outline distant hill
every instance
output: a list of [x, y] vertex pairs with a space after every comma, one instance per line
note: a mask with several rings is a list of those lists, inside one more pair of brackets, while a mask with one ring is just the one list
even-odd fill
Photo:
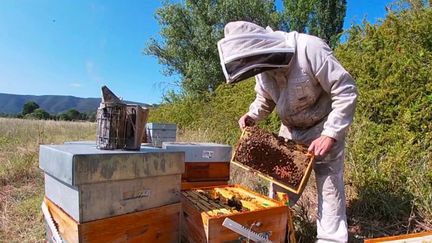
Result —
[[[72, 108], [82, 112], [96, 111], [100, 103], [101, 99], [99, 98], [83, 98], [71, 96], [49, 95], [43, 95], [39, 96], [31, 95], [20, 95], [12, 94], [0, 93], [0, 113], [12, 114], [16, 114], [21, 112], [24, 104], [29, 101], [35, 101], [41, 108], [45, 110], [51, 114], [56, 114], [64, 112]], [[137, 102], [124, 101], [127, 103], [135, 103]], [[146, 106], [150, 106], [147, 104], [137, 103]]]

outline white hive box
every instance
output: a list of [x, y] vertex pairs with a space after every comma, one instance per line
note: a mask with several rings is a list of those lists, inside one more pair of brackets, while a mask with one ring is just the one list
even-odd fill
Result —
[[199, 143], [177, 142], [163, 142], [162, 147], [168, 151], [177, 151], [185, 153], [185, 171], [182, 176], [182, 180], [191, 182], [208, 181], [228, 181], [230, 172], [230, 163], [232, 148], [228, 145], [212, 143]]
[[185, 162], [230, 162], [231, 158], [232, 147], [228, 145], [223, 144], [211, 143], [205, 143], [183, 142], [162, 142], [162, 148], [168, 151], [176, 151], [185, 153]]
[[80, 223], [124, 214], [179, 202], [180, 196], [181, 175], [184, 171], [184, 153], [167, 151], [158, 148], [144, 147], [140, 151], [98, 150], [95, 144], [82, 143], [59, 145], [40, 145], [39, 167], [45, 172], [45, 195], [75, 220]]
[[157, 146], [159, 147], [161, 146], [163, 142], [175, 142], [176, 140], [176, 136], [177, 126], [176, 124], [162, 123], [147, 123], [146, 126], [147, 142], [151, 143], [153, 146]]

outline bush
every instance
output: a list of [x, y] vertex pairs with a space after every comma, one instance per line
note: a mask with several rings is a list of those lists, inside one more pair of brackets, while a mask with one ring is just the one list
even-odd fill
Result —
[[[368, 210], [371, 218], [384, 217], [389, 220], [409, 218], [411, 210], [432, 221], [432, 179], [431, 175], [432, 157], [432, 86], [431, 76], [432, 52], [432, 12], [430, 8], [420, 8], [418, 9], [401, 9], [389, 12], [386, 19], [379, 25], [366, 24], [362, 27], [356, 26], [350, 30], [349, 40], [336, 50], [337, 57], [356, 79], [360, 93], [356, 118], [349, 137], [348, 165], [350, 179], [361, 194], [362, 200], [357, 200], [354, 208], [359, 207], [361, 211], [364, 206], [375, 210]], [[389, 202], [389, 198], [395, 199]]]

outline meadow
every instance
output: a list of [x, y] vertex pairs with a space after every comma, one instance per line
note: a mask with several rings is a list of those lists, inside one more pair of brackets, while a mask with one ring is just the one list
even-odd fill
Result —
[[43, 173], [38, 167], [39, 144], [60, 144], [66, 141], [85, 140], [95, 140], [95, 135], [96, 127], [95, 123], [83, 122], [46, 121], [18, 119], [0, 118], [0, 242], [43, 242], [45, 233], [41, 209], [41, 204], [44, 192], [43, 185]]

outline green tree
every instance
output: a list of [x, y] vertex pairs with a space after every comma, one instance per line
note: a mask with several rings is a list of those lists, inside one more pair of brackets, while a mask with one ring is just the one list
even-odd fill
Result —
[[32, 112], [33, 113], [28, 114], [26, 114], [32, 118], [37, 119], [41, 119], [46, 120], [50, 118], [50, 114], [44, 110], [40, 108], [37, 109]]
[[284, 0], [283, 3], [284, 8], [283, 13], [283, 21], [282, 25], [285, 30], [292, 31], [297, 31], [301, 33], [306, 33], [307, 28], [310, 24], [310, 19], [314, 5], [317, 0]]
[[65, 113], [62, 113], [58, 115], [58, 120], [65, 121], [70, 121], [71, 120], [69, 116]]
[[24, 104], [22, 112], [22, 116], [24, 116], [33, 112], [37, 109], [39, 108], [39, 106], [36, 102], [32, 101], [28, 101], [28, 102]]
[[80, 112], [75, 109], [70, 109], [66, 112], [67, 116], [71, 119], [69, 120], [80, 120], [81, 116]]
[[343, 31], [343, 27], [344, 19], [346, 12], [346, 0], [316, 0], [316, 3], [314, 7], [314, 12], [311, 23], [310, 28], [310, 33], [315, 35], [327, 41], [330, 45], [334, 47], [339, 43], [340, 35]]
[[180, 78], [179, 85], [183, 93], [196, 95], [205, 92], [214, 92], [218, 86], [225, 80], [220, 65], [216, 44], [223, 36], [223, 28], [225, 24], [231, 21], [241, 20], [250, 21], [263, 26], [270, 26], [276, 29], [291, 30], [313, 34], [325, 39], [332, 46], [336, 46], [341, 33], [346, 10], [346, 0], [284, 0], [284, 12], [280, 13], [276, 11], [274, 0], [253, 0], [249, 1], [231, 0], [204, 0], [200, 1], [194, 0], [186, 0], [181, 3], [173, 3], [165, 0], [163, 7], [157, 10], [156, 17], [161, 27], [161, 40], [153, 38], [147, 43], [144, 54], [156, 56], [161, 64], [165, 66], [164, 74], [169, 75], [177, 74]]
[[59, 120], [73, 121], [77, 120], [81, 120], [81, 113], [75, 109], [69, 109], [68, 111], [64, 112], [59, 115]]
[[340, 35], [342, 33], [343, 29], [344, 18], [346, 13], [346, 0], [284, 0], [283, 3], [284, 7], [283, 18], [283, 25], [286, 29], [303, 33], [308, 33], [319, 37], [327, 41], [333, 47], [338, 44]]
[[179, 74], [181, 80], [180, 86], [185, 93], [196, 94], [209, 91], [212, 92], [216, 89], [218, 85], [224, 82], [224, 78], [220, 64], [216, 44], [223, 36], [223, 29], [225, 24], [230, 21], [243, 20], [254, 22], [260, 25], [265, 26], [279, 27], [280, 17], [276, 11], [274, 1], [272, 0], [252, 0], [248, 1], [232, 0], [219, 1], [209, 0], [187, 0], [182, 3], [175, 3], [165, 2], [162, 8], [158, 9], [156, 16], [161, 28], [161, 33], [162, 41], [152, 38], [147, 45], [144, 51], [145, 54], [156, 56], [161, 64], [165, 65], [165, 75]]

